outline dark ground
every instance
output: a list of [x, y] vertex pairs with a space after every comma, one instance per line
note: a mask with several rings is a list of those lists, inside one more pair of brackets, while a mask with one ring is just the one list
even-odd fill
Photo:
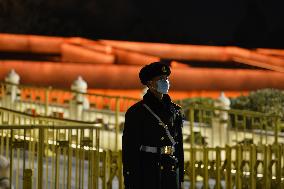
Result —
[[56, 0], [0, 0], [0, 32], [5, 33], [37, 34], [44, 35], [69, 36], [80, 36], [95, 39], [111, 39], [156, 42], [213, 45], [235, 45], [252, 48], [257, 47], [284, 48], [284, 13], [283, 9], [284, 1], [278, 0], [220, 0], [216, 1], [208, 0], [189, 0], [185, 1], [153, 0]]

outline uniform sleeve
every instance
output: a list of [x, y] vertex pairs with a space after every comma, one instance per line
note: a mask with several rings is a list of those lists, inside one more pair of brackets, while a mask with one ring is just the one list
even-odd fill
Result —
[[179, 172], [180, 182], [183, 182], [184, 180], [184, 158], [183, 141], [183, 136], [182, 132], [183, 124], [184, 117], [181, 115], [179, 119], [178, 130], [178, 135], [177, 140], [178, 144], [176, 145], [178, 145], [177, 152], [179, 168]]
[[122, 152], [123, 170], [125, 189], [137, 189], [141, 186], [140, 181], [140, 151], [139, 149], [141, 144], [140, 139], [141, 122], [139, 122], [139, 117], [138, 113], [132, 110], [128, 110], [125, 116], [125, 122], [122, 139]]

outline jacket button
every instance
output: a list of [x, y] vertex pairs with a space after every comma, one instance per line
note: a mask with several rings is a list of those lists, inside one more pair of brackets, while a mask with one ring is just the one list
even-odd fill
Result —
[[162, 166], [159, 168], [162, 170], [165, 168]]
[[161, 140], [164, 140], [164, 137], [161, 137]]

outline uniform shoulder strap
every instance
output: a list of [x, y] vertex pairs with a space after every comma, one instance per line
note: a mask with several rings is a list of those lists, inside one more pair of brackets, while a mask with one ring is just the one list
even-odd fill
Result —
[[160, 118], [157, 114], [155, 114], [149, 106], [145, 104], [143, 104], [143, 106], [159, 121], [159, 125], [160, 125], [165, 129], [166, 133], [166, 134], [170, 140], [173, 146], [177, 143], [175, 141], [174, 139], [171, 135], [169, 131], [168, 127]]
[[160, 122], [158, 123], [163, 123], [163, 122], [157, 114], [153, 112], [153, 111], [148, 105], [144, 104], [143, 105], [156, 119]]

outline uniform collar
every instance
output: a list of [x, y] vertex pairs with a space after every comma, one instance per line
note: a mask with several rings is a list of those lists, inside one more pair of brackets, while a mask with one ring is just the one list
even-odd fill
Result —
[[153, 108], [161, 108], [169, 110], [171, 106], [172, 102], [170, 96], [168, 94], [164, 94], [162, 99], [161, 101], [148, 89], [146, 94], [143, 96], [143, 100], [146, 104], [151, 106]]

